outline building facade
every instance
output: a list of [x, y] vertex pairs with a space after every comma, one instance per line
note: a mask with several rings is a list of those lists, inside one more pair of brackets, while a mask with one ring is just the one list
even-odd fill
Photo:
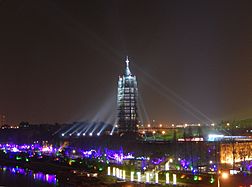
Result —
[[137, 130], [137, 121], [138, 123], [137, 116], [138, 118], [137, 111], [137, 102], [138, 92], [136, 76], [133, 75], [130, 70], [128, 57], [127, 56], [125, 63], [126, 61], [126, 66], [124, 74], [121, 76], [119, 76], [118, 85], [118, 93], [117, 97], [118, 111], [118, 119], [119, 117], [118, 124], [118, 129], [119, 133], [132, 132], [136, 132]]

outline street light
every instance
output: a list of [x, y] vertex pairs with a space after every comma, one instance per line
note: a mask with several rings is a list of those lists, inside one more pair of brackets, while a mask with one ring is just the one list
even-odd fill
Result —
[[[226, 172], [221, 173], [220, 170], [217, 175], [218, 175], [217, 178], [218, 176], [217, 186], [220, 187], [221, 187], [220, 180], [220, 178], [226, 180], [229, 178], [229, 174]], [[220, 174], [221, 174], [221, 175], [220, 176]]]
[[221, 176], [222, 176], [223, 179], [228, 179], [229, 175], [227, 172], [223, 172]]

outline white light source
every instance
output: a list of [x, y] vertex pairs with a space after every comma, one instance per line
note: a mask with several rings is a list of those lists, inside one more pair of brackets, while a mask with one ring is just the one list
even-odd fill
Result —
[[223, 179], [227, 179], [229, 176], [229, 174], [225, 172], [223, 172], [222, 175], [221, 175]]
[[90, 133], [89, 132], [89, 136], [92, 136], [94, 134]]
[[119, 173], [119, 178], [122, 178], [122, 170], [120, 168]]
[[173, 174], [173, 185], [176, 185], [177, 183], [177, 175], [175, 174]]
[[150, 181], [150, 176], [149, 172], [146, 172], [146, 183], [149, 183]]
[[111, 170], [110, 166], [108, 166], [107, 171], [107, 175], [111, 175]]
[[64, 133], [60, 134], [63, 136], [64, 136]]
[[133, 170], [130, 174], [130, 180], [133, 181], [134, 181], [134, 174]]
[[165, 163], [165, 169], [166, 171], [169, 170], [169, 161]]
[[116, 176], [116, 168], [114, 166], [112, 169], [112, 175], [115, 176]]
[[169, 184], [170, 182], [169, 177], [169, 173], [166, 173], [166, 184]]
[[137, 177], [138, 177], [137, 181], [140, 182], [141, 182], [141, 172], [137, 172]]
[[126, 171], [124, 169], [122, 172], [122, 179], [124, 179], [125, 181], [126, 177]]
[[120, 169], [118, 168], [116, 168], [116, 177], [119, 178], [120, 178]]
[[155, 173], [155, 183], [158, 184], [159, 178], [158, 177], [158, 173]]

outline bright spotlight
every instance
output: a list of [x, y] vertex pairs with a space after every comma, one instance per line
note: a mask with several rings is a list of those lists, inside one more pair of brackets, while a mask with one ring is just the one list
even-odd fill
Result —
[[81, 135], [85, 136], [87, 134], [84, 133]]
[[223, 179], [227, 179], [229, 176], [229, 174], [225, 172], [223, 172], [222, 175], [221, 175]]
[[62, 133], [61, 136], [64, 136], [64, 133]]
[[70, 136], [72, 136], [71, 132], [69, 135]]
[[80, 133], [78, 133], [77, 136], [80, 136]]
[[90, 133], [89, 132], [89, 136], [92, 136], [94, 134]]
[[97, 136], [100, 136], [100, 133], [97, 133]]

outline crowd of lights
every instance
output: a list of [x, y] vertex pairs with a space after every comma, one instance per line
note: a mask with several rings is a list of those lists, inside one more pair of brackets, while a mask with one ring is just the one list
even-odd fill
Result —
[[[200, 181], [202, 180], [202, 177], [198, 175], [199, 173], [198, 168], [193, 165], [193, 160], [189, 159], [181, 158], [170, 158], [164, 157], [160, 158], [140, 157], [134, 156], [134, 153], [125, 153], [122, 149], [118, 150], [103, 149], [105, 150], [97, 149], [85, 150], [80, 148], [72, 147], [67, 147], [63, 145], [59, 147], [54, 146], [46, 144], [42, 145], [38, 143], [32, 144], [24, 144], [20, 145], [16, 144], [0, 144], [0, 149], [5, 153], [13, 153], [17, 161], [22, 159], [19, 153], [27, 153], [29, 156], [24, 161], [30, 161], [28, 160], [36, 154], [41, 159], [44, 155], [48, 156], [52, 156], [56, 160], [60, 158], [56, 157], [64, 150], [64, 158], [68, 158], [68, 164], [71, 165], [76, 162], [77, 158], [83, 159], [87, 158], [99, 160], [109, 165], [108, 174], [125, 180], [125, 170], [119, 168], [109, 167], [114, 164], [118, 166], [123, 166], [124, 161], [131, 160], [137, 160], [141, 162], [141, 166], [140, 170], [129, 173], [130, 177], [130, 180], [135, 181], [141, 182], [143, 180], [147, 180], [144, 182], [149, 183], [152, 178], [155, 184], [159, 182], [159, 176], [156, 172], [161, 170], [152, 170], [150, 166], [157, 168], [163, 164], [165, 173], [171, 170], [181, 170], [186, 172], [190, 172], [194, 177], [193, 180]], [[165, 175], [167, 184], [173, 182], [175, 185], [177, 181], [177, 175], [167, 173]], [[209, 168], [209, 172], [217, 173], [218, 169], [216, 163], [210, 159], [208, 166]], [[53, 180], [51, 176], [47, 175], [43, 176], [41, 173], [33, 174], [34, 177], [39, 179], [44, 178], [48, 179]], [[23, 169], [17, 169], [10, 169], [14, 172], [24, 173]], [[222, 172], [222, 178], [224, 179], [229, 176]], [[249, 162], [247, 167], [250, 169], [252, 168], [252, 162]], [[210, 183], [214, 182], [214, 178], [210, 178]], [[236, 171], [229, 174], [235, 174], [238, 172]], [[143, 176], [141, 172], [145, 172]], [[179, 177], [183, 179], [183, 176]]]

